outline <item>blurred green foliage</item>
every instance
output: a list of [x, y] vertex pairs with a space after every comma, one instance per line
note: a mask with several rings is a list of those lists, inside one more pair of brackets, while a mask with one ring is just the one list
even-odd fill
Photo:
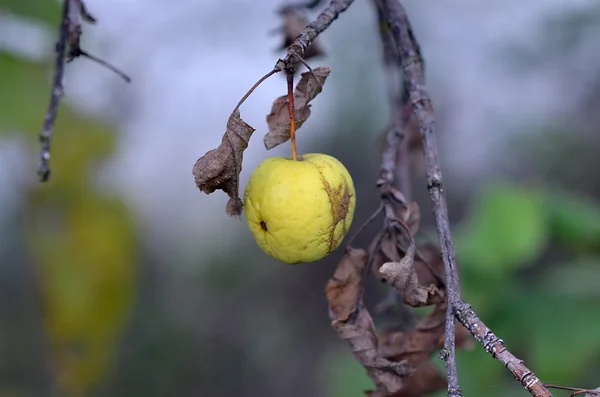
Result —
[[[134, 300], [137, 253], [136, 233], [129, 211], [122, 201], [108, 191], [99, 189], [95, 174], [102, 162], [114, 150], [115, 138], [111, 129], [95, 121], [79, 116], [63, 101], [59, 110], [52, 148], [52, 177], [49, 183], [33, 185], [21, 206], [26, 222], [22, 249], [29, 254], [35, 271], [50, 355], [48, 363], [57, 388], [65, 396], [81, 397], [90, 395], [109, 373], [123, 327]], [[38, 64], [18, 58], [14, 53], [0, 53], [0, 85], [8, 95], [0, 95], [0, 132], [26, 136], [32, 160], [37, 160], [37, 136], [40, 132], [50, 93], [49, 63]], [[16, 1], [8, 4], [15, 13], [54, 23], [58, 18], [60, 11], [58, 2]]]

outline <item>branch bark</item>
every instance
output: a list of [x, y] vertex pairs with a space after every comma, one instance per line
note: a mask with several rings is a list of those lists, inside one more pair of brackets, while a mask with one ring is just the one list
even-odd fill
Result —
[[433, 106], [428, 94], [426, 87], [420, 47], [415, 37], [407, 15], [403, 7], [398, 0], [383, 0], [382, 8], [395, 41], [397, 50], [402, 63], [405, 80], [413, 107], [413, 111], [418, 121], [420, 133], [422, 137], [429, 191], [434, 213], [436, 226], [444, 264], [446, 281], [446, 291], [448, 302], [446, 318], [444, 348], [440, 356], [445, 360], [448, 383], [448, 397], [454, 397], [463, 396], [459, 384], [455, 356], [455, 321], [453, 311], [454, 307], [460, 302], [460, 287], [454, 251], [451, 236], [447, 206], [444, 194], [442, 173], [440, 165], [434, 127], [435, 121]]
[[40, 135], [41, 149], [40, 162], [38, 168], [38, 176], [42, 182], [47, 181], [50, 176], [50, 170], [49, 166], [50, 156], [50, 146], [60, 101], [64, 93], [63, 80], [66, 53], [67, 49], [67, 41], [69, 25], [69, 7], [70, 1], [64, 0], [63, 5], [61, 20], [58, 37], [55, 48], [56, 54], [55, 59], [53, 85], [52, 87], [49, 105], [46, 113], [42, 130]]
[[315, 39], [329, 27], [334, 20], [352, 4], [354, 0], [332, 0], [324, 10], [320, 14], [315, 21], [306, 26], [300, 34], [288, 48], [287, 55], [284, 59], [279, 59], [275, 66], [276, 70], [280, 71], [284, 70], [294, 72], [298, 63], [303, 62], [304, 54], [306, 50]]
[[448, 396], [453, 397], [463, 396], [459, 384], [455, 358], [455, 317], [493, 357], [502, 362], [522, 385], [535, 397], [549, 397], [551, 394], [533, 372], [505, 348], [503, 341], [494, 335], [492, 331], [483, 324], [471, 307], [461, 300], [459, 279], [449, 224], [449, 219], [443, 185], [443, 180], [436, 140], [434, 126], [435, 121], [433, 107], [426, 89], [423, 62], [419, 45], [415, 37], [406, 12], [398, 0], [381, 0], [381, 6], [394, 40], [401, 61], [407, 87], [422, 138], [428, 184], [445, 271], [446, 280], [445, 284], [448, 303], [446, 315], [444, 348], [440, 356], [445, 360], [448, 384]]
[[88, 12], [83, 0], [63, 0], [63, 4], [60, 27], [57, 42], [55, 46], [55, 54], [54, 75], [50, 101], [40, 135], [41, 149], [40, 161], [37, 172], [41, 182], [47, 182], [50, 177], [50, 147], [60, 101], [64, 94], [63, 80], [65, 65], [78, 57], [85, 57], [104, 66], [118, 75], [127, 82], [131, 81], [130, 77], [116, 67], [100, 58], [81, 49], [80, 43], [83, 22], [96, 23], [96, 19]]
[[498, 338], [479, 318], [470, 305], [460, 300], [454, 308], [454, 314], [463, 326], [465, 326], [473, 336], [484, 348], [490, 355], [502, 363], [530, 394], [536, 397], [551, 397], [552, 395], [536, 375], [524, 365], [523, 361], [514, 356], [511, 352], [507, 350], [502, 339]]

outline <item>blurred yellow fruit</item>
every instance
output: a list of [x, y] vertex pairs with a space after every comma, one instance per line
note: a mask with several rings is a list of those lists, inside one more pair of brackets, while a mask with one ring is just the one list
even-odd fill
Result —
[[333, 157], [323, 154], [307, 154], [295, 160], [283, 158], [269, 158], [262, 162], [252, 174], [245, 190], [244, 200], [246, 219], [252, 234], [261, 249], [269, 255], [283, 262], [290, 264], [313, 262], [324, 258], [339, 246], [351, 226], [356, 202], [354, 186], [351, 176], [343, 164]]

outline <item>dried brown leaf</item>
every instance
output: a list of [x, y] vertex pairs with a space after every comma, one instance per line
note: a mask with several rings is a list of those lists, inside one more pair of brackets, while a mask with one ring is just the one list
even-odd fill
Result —
[[231, 216], [240, 216], [244, 205], [239, 197], [239, 176], [242, 169], [243, 152], [247, 148], [250, 137], [255, 130], [240, 118], [240, 114], [237, 109], [230, 117], [227, 123], [226, 131], [219, 146], [215, 149], [208, 151], [205, 155], [198, 159], [193, 168], [193, 173], [197, 187], [204, 193], [209, 194], [218, 189], [228, 194], [230, 198], [226, 206], [226, 213]]
[[417, 202], [413, 200], [408, 206], [406, 210], [405, 216], [406, 216], [405, 222], [413, 236], [417, 234], [419, 230], [420, 226], [421, 215], [420, 212], [420, 208]]
[[[332, 70], [326, 67], [318, 67], [309, 72], [302, 73], [301, 78], [296, 87], [294, 93], [294, 106], [295, 126], [297, 131], [301, 127], [311, 114], [310, 103], [321, 91], [326, 79]], [[287, 96], [281, 96], [275, 100], [272, 106], [271, 112], [267, 117], [267, 122], [269, 129], [268, 133], [264, 137], [264, 144], [267, 149], [271, 149], [281, 144], [286, 142], [290, 139], [289, 106], [289, 102]]]
[[391, 332], [383, 335], [379, 346], [379, 351], [381, 356], [392, 361], [406, 360], [414, 368], [418, 367], [421, 363], [426, 362], [434, 351], [438, 349], [437, 342], [444, 332], [446, 304], [436, 305], [434, 311], [420, 321], [415, 328], [408, 332]]
[[382, 244], [385, 233], [380, 231], [376, 236], [371, 242], [368, 250], [370, 270], [373, 276], [377, 279], [381, 279], [381, 274], [379, 273], [379, 269], [384, 262], [389, 261], [384, 254], [381, 249]]
[[[281, 30], [282, 30], [284, 37], [283, 36], [284, 41], [278, 50], [283, 50], [290, 46], [299, 35], [305, 27], [309, 24], [309, 20], [305, 16], [300, 14], [297, 10], [289, 9], [282, 12], [283, 22]], [[321, 46], [318, 37], [307, 47], [304, 53], [304, 59], [307, 60], [317, 56], [324, 55], [324, 52]]]
[[[445, 276], [445, 271], [440, 249], [436, 245], [428, 243], [419, 247], [419, 252], [423, 259], [427, 261], [432, 270], [443, 280]], [[421, 285], [437, 284], [437, 280], [424, 262], [420, 260], [415, 260], [414, 267], [416, 274]]]
[[447, 385], [446, 379], [430, 361], [425, 361], [417, 367], [414, 373], [410, 377], [406, 379], [404, 387], [398, 392], [389, 397], [419, 397], [427, 395], [446, 389]]
[[387, 396], [402, 389], [404, 382], [403, 380], [411, 374], [412, 370], [406, 361], [394, 362], [385, 359], [380, 356], [378, 352], [378, 339], [376, 335], [373, 320], [361, 301], [359, 301], [357, 307], [356, 316], [353, 316], [353, 321], [347, 321], [333, 320], [332, 325], [337, 332], [340, 338], [349, 344], [353, 353], [358, 361], [366, 370], [368, 375], [374, 382], [376, 386], [376, 390], [367, 394], [370, 396], [379, 397]]
[[379, 352], [382, 357], [391, 361], [403, 361], [408, 362], [409, 366], [416, 370], [405, 380], [404, 387], [393, 396], [418, 396], [427, 394], [427, 384], [436, 388], [440, 387], [440, 378], [432, 373], [426, 366], [430, 365], [429, 358], [437, 348], [436, 343], [444, 332], [446, 306], [445, 301], [436, 305], [434, 311], [420, 321], [415, 328], [408, 332], [390, 332], [383, 334], [379, 346]]
[[379, 271], [380, 267], [386, 262], [393, 261], [400, 261], [400, 254], [398, 250], [396, 238], [387, 230], [377, 236], [371, 243], [369, 250], [370, 257], [372, 258], [371, 271], [374, 277], [378, 279], [382, 279], [382, 275]]
[[329, 302], [330, 317], [337, 320], [346, 321], [349, 317], [356, 309], [357, 302], [362, 294], [362, 273], [367, 261], [368, 255], [364, 250], [360, 249], [349, 248], [340, 261], [333, 276], [326, 285], [326, 295]]
[[429, 356], [438, 348], [437, 343], [444, 332], [446, 306], [445, 302], [437, 305], [432, 313], [425, 317], [418, 323], [416, 327], [409, 332], [393, 332], [385, 334], [382, 337], [379, 348], [380, 353], [383, 357], [393, 361], [407, 360], [411, 366], [415, 367], [428, 360]]
[[[443, 262], [440, 250], [435, 244], [429, 243], [419, 247], [419, 252], [428, 263], [431, 268], [442, 278], [443, 278], [445, 274]], [[456, 348], [468, 350], [474, 348], [475, 344], [471, 335], [467, 329], [461, 324], [457, 322], [455, 334], [455, 342]], [[413, 267], [414, 267], [418, 280], [421, 285], [428, 285], [435, 284], [437, 280], [433, 276], [431, 272], [427, 267], [423, 261], [415, 260]], [[443, 348], [444, 342], [444, 335], [442, 334], [437, 344], [437, 348]]]
[[386, 233], [383, 238], [381, 244], [380, 250], [384, 255], [387, 261], [400, 261], [401, 256], [398, 250], [398, 247], [395, 235], [391, 233]]
[[329, 304], [329, 314], [332, 321], [332, 326], [336, 331], [341, 339], [348, 343], [354, 355], [361, 365], [366, 369], [367, 373], [377, 386], [374, 396], [386, 396], [391, 393], [400, 390], [403, 384], [403, 379], [411, 373], [410, 369], [405, 361], [399, 362], [392, 362], [380, 357], [378, 350], [378, 340], [372, 318], [362, 302], [362, 278], [368, 257], [367, 253], [363, 250], [350, 248], [340, 262], [334, 274], [327, 284], [326, 293]]
[[384, 275], [391, 285], [397, 289], [401, 293], [404, 303], [413, 307], [420, 307], [439, 303], [443, 301], [443, 297], [439, 290], [433, 285], [426, 287], [420, 286], [416, 271], [413, 266], [414, 262], [415, 248], [414, 241], [411, 240], [409, 247], [406, 252], [405, 256], [398, 262], [388, 262], [383, 264], [379, 270]]

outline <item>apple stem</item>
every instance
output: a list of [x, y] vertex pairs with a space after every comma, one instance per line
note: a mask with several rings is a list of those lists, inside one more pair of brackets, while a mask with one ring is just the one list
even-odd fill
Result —
[[292, 152], [292, 159], [297, 160], [296, 144], [295, 135], [295, 129], [294, 102], [293, 84], [294, 76], [294, 71], [286, 71], [287, 79], [288, 101], [288, 105], [290, 125], [290, 136]]

